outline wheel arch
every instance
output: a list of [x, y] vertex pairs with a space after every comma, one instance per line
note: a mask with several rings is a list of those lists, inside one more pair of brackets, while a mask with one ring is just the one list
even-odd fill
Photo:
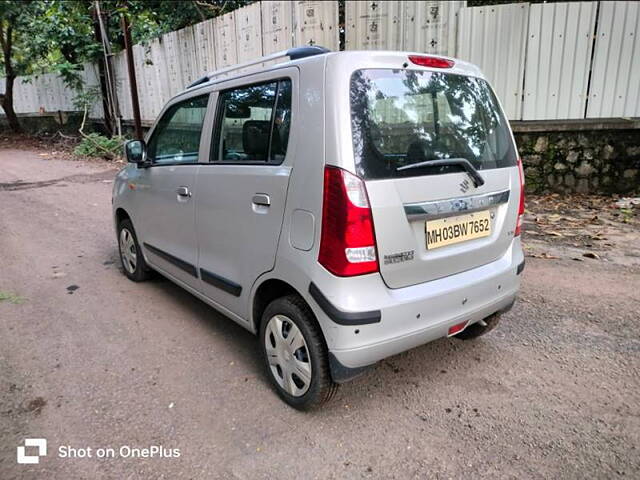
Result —
[[276, 299], [290, 294], [294, 294], [302, 297], [295, 288], [285, 281], [274, 278], [270, 278], [265, 280], [256, 288], [251, 305], [251, 326], [254, 332], [258, 333], [262, 315], [269, 303]]
[[294, 287], [290, 284], [282, 280], [275, 278], [270, 278], [265, 280], [256, 288], [251, 305], [251, 327], [255, 333], [259, 333], [260, 324], [262, 315], [267, 306], [274, 300], [278, 298], [293, 294], [297, 296], [306, 303], [312, 315], [312, 319], [321, 335], [323, 342], [327, 345], [323, 330], [313, 310], [304, 296]]
[[116, 228], [123, 220], [128, 219], [132, 222], [131, 217], [125, 209], [121, 207], [118, 207], [115, 212], [115, 214]]

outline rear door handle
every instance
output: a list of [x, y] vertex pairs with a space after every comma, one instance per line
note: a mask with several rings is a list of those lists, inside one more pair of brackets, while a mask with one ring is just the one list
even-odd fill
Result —
[[256, 205], [266, 206], [270, 206], [270, 199], [269, 195], [265, 194], [255, 194], [252, 199], [252, 202]]
[[192, 195], [188, 188], [189, 187], [181, 186], [176, 191], [177, 195], [183, 197], [191, 197]]

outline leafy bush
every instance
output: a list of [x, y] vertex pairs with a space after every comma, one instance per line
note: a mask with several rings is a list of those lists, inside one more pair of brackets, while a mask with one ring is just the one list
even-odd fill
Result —
[[125, 140], [123, 137], [115, 136], [110, 138], [96, 133], [90, 133], [84, 137], [80, 143], [74, 148], [74, 154], [79, 156], [100, 157], [112, 159], [121, 156], [123, 147]]

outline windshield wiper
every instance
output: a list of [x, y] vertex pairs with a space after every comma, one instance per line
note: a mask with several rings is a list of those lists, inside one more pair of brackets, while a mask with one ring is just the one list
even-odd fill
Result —
[[465, 158], [450, 158], [446, 159], [434, 159], [403, 166], [396, 168], [396, 171], [401, 171], [425, 167], [456, 166], [463, 168], [472, 180], [476, 188], [483, 185], [485, 182], [483, 178], [475, 167]]

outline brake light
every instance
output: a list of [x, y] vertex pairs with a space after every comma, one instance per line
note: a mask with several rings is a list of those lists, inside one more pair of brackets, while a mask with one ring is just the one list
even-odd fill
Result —
[[437, 68], [451, 68], [455, 65], [454, 61], [447, 59], [438, 57], [426, 56], [411, 55], [407, 58], [414, 64], [426, 67]]
[[523, 221], [525, 210], [525, 195], [524, 188], [525, 184], [524, 177], [523, 166], [521, 158], [518, 158], [517, 165], [518, 165], [519, 181], [520, 188], [519, 201], [518, 213], [516, 226], [514, 236], [518, 236], [521, 234], [523, 226]]
[[324, 185], [321, 239], [319, 257], [319, 263], [336, 276], [353, 276], [377, 272], [379, 268], [377, 258], [373, 219], [364, 182], [358, 177], [346, 171], [336, 167], [326, 166], [324, 173]]

